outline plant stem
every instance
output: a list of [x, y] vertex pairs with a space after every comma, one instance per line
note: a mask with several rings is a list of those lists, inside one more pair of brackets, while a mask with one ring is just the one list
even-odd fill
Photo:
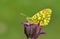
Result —
[[33, 39], [31, 38], [26, 38], [29, 39]]

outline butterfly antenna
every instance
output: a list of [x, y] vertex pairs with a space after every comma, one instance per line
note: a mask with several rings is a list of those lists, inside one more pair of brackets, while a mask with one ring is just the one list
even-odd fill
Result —
[[20, 13], [21, 16], [28, 17], [28, 16], [23, 13]]

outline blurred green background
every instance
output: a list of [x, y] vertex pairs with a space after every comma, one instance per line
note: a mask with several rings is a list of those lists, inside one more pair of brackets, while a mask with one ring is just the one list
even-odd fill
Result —
[[45, 27], [43, 27], [43, 31], [44, 31], [48, 34], [42, 35], [37, 39], [60, 39], [60, 16], [59, 18], [60, 14], [60, 0], [0, 0], [0, 39], [26, 39], [26, 37], [24, 33], [24, 28], [22, 24], [20, 23], [27, 20], [26, 19], [24, 16], [20, 16], [20, 13], [23, 13], [27, 15], [28, 16], [32, 16], [37, 12], [45, 8], [51, 8], [53, 11], [51, 19], [49, 25], [48, 25]]

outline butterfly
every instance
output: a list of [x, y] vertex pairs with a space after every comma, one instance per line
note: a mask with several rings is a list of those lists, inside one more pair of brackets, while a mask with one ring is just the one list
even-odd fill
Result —
[[34, 15], [32, 17], [28, 17], [28, 15], [26, 18], [29, 23], [33, 24], [37, 24], [38, 23], [42, 26], [48, 25], [49, 22], [51, 18], [52, 10], [49, 8], [45, 8], [47, 9], [44, 9], [38, 12]]

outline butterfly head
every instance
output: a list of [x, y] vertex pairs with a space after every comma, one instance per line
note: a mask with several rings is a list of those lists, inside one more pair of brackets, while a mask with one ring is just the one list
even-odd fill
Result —
[[33, 22], [32, 18], [30, 17], [28, 17], [26, 18], [28, 22], [32, 24]]

